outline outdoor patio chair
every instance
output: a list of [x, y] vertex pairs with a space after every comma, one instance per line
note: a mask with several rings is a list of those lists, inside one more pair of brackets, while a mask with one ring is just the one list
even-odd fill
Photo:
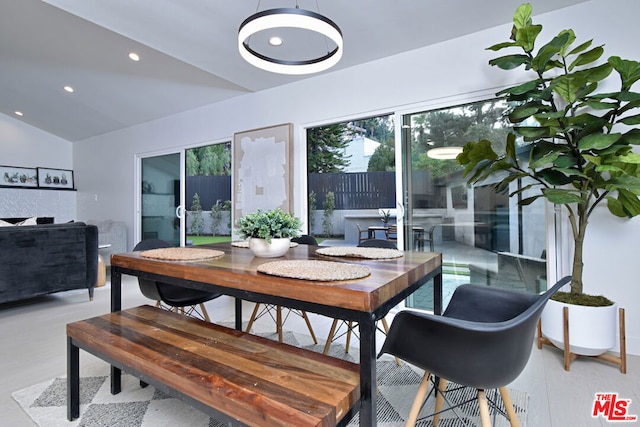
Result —
[[[210, 318], [206, 309], [204, 303], [219, 297], [222, 294], [215, 292], [207, 292], [141, 278], [138, 278], [139, 286], [142, 294], [146, 297], [156, 301], [155, 306], [210, 322]], [[173, 246], [167, 242], [159, 239], [147, 239], [140, 242], [134, 247], [133, 251], [140, 251], [171, 247]]]
[[398, 229], [397, 225], [388, 225], [388, 227], [385, 232], [386, 236], [387, 241], [397, 242], [398, 238]]
[[[542, 295], [473, 285], [462, 285], [457, 288], [442, 316], [410, 311], [402, 311], [396, 315], [379, 355], [386, 353], [396, 356], [424, 370], [424, 375], [405, 425], [414, 426], [420, 410], [424, 403], [430, 381], [438, 388], [433, 423], [436, 427], [444, 401], [453, 409], [446, 396], [451, 390], [444, 392], [448, 381], [477, 390], [482, 426], [487, 427], [491, 425], [488, 399], [485, 390], [498, 388], [511, 426], [517, 426], [518, 422], [506, 386], [519, 376], [529, 360], [539, 317], [548, 299], [562, 287], [570, 282], [571, 277], [565, 277]], [[495, 401], [490, 403], [496, 409]]]
[[356, 224], [358, 232], [358, 244], [360, 244], [364, 241], [368, 240], [369, 238], [369, 234], [368, 230], [363, 230], [360, 226], [359, 224]]

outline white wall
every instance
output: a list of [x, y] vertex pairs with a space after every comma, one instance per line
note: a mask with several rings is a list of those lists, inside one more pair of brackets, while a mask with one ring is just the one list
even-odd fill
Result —
[[[488, 66], [486, 62], [496, 54], [485, 51], [486, 47], [505, 40], [510, 30], [509, 24], [500, 27], [363, 65], [315, 77], [296, 83], [259, 93], [251, 94], [131, 128], [76, 143], [73, 147], [74, 165], [78, 187], [78, 217], [121, 220], [128, 224], [131, 248], [134, 240], [133, 226], [136, 215], [134, 204], [137, 185], [134, 174], [135, 154], [165, 151], [213, 141], [230, 140], [235, 132], [289, 122], [295, 124], [294, 153], [294, 193], [300, 195], [305, 188], [303, 127], [379, 113], [420, 111], [489, 97], [501, 87], [513, 83], [517, 73], [505, 73]], [[640, 355], [640, 292], [632, 281], [634, 270], [633, 255], [637, 245], [633, 236], [640, 236], [640, 220], [622, 221], [598, 212], [587, 237], [586, 260], [586, 289], [591, 292], [603, 292], [622, 302], [627, 309], [627, 340], [629, 352]], [[594, 36], [597, 44], [606, 43], [607, 54], [632, 58], [637, 56], [636, 40], [640, 37], [640, 29], [636, 22], [640, 12], [640, 2], [633, 0], [594, 0], [580, 5], [535, 17], [535, 21], [544, 25], [543, 40], [547, 39], [566, 27], [574, 28], [579, 38], [584, 41]], [[300, 196], [294, 202], [298, 214], [304, 213], [305, 200]]]
[[27, 167], [43, 167], [59, 169], [72, 169], [73, 163], [73, 148], [71, 142], [40, 130], [12, 117], [0, 113], [0, 165]]
[[[0, 165], [34, 168], [43, 167], [58, 169], [73, 169], [72, 143], [31, 126], [4, 114], [0, 114]], [[68, 191], [29, 189], [0, 188], [0, 217], [54, 216], [56, 222], [65, 222], [76, 219], [76, 192]]]

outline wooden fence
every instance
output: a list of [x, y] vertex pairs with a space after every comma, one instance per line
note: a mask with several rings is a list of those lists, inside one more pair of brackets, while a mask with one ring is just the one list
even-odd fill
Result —
[[[355, 173], [313, 173], [308, 176], [309, 193], [315, 193], [316, 201], [315, 210], [322, 210], [328, 192], [334, 192], [336, 210], [391, 208], [396, 208], [395, 172], [357, 172]], [[218, 200], [231, 200], [231, 176], [187, 176], [186, 181], [186, 199], [187, 209], [190, 210], [194, 194], [198, 193], [202, 209], [206, 211]], [[443, 203], [443, 194], [437, 186], [432, 185], [427, 171], [414, 171], [412, 176], [414, 184], [421, 183], [417, 186], [420, 197], [413, 199], [422, 207], [440, 207]]]

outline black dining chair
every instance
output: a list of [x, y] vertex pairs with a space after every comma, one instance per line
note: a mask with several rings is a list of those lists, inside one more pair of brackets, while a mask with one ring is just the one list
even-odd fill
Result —
[[[221, 294], [217, 292], [208, 292], [155, 281], [138, 277], [139, 287], [144, 296], [156, 301], [156, 307], [163, 308], [172, 311], [210, 322], [210, 318], [206, 309], [204, 303], [219, 297]], [[168, 242], [158, 239], [147, 239], [140, 242], [134, 247], [133, 251], [140, 251], [172, 247]]]
[[313, 236], [309, 235], [302, 235], [300, 236], [291, 238], [291, 242], [294, 242], [300, 244], [318, 246], [318, 242], [317, 241]]
[[[334, 319], [327, 338], [323, 352], [324, 354], [328, 354], [331, 345], [334, 341], [343, 336], [346, 335], [345, 353], [346, 351], [348, 354], [351, 338], [352, 333], [356, 334], [356, 329], [358, 325], [356, 322], [338, 319]], [[391, 249], [397, 249], [397, 245], [392, 241], [380, 239], [369, 239], [358, 244], [358, 247], [365, 247]], [[384, 329], [377, 328], [386, 335], [389, 329], [388, 323], [384, 317], [380, 320]], [[396, 359], [399, 366], [401, 364], [400, 360]]]
[[393, 241], [381, 239], [370, 239], [362, 242], [358, 244], [358, 247], [365, 247], [380, 248], [393, 249], [397, 249], [397, 244]]
[[519, 424], [506, 386], [518, 377], [528, 362], [531, 352], [538, 320], [547, 301], [558, 290], [570, 282], [571, 277], [564, 277], [542, 295], [475, 285], [461, 285], [455, 291], [445, 311], [442, 316], [412, 311], [402, 311], [396, 315], [378, 357], [386, 353], [402, 359], [424, 370], [424, 375], [406, 422], [406, 426], [414, 426], [431, 382], [437, 389], [433, 425], [437, 426], [447, 392], [446, 387], [449, 381], [464, 387], [477, 388], [477, 399], [479, 403], [482, 426], [487, 427], [491, 425], [489, 405], [485, 390], [498, 389], [512, 427]]
[[[287, 311], [283, 318], [283, 306], [261, 303], [256, 303], [248, 324], [246, 330], [247, 334], [251, 332], [254, 322], [258, 319], [268, 314], [276, 323], [276, 331], [280, 342], [283, 342], [283, 327], [290, 313], [303, 317], [309, 331], [314, 344], [317, 344], [317, 340], [306, 311], [298, 310], [296, 309], [284, 308]], [[312, 236], [308, 235], [302, 235], [298, 237], [291, 238], [291, 242], [306, 245], [312, 245], [317, 246], [318, 244], [317, 240]]]

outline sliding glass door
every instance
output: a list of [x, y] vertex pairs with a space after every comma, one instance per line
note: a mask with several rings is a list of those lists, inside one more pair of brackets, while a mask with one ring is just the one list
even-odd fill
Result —
[[163, 240], [175, 246], [184, 245], [182, 197], [181, 172], [183, 163], [181, 153], [174, 153], [164, 155], [141, 158], [141, 211], [140, 215], [141, 223], [141, 240], [155, 238]]

